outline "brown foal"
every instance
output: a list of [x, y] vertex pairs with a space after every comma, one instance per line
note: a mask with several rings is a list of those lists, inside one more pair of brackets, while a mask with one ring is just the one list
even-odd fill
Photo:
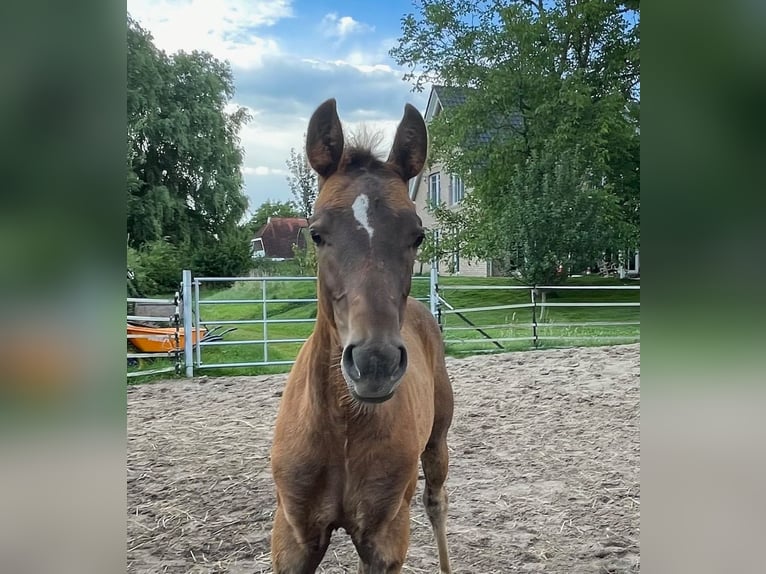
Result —
[[400, 573], [409, 546], [410, 504], [418, 478], [418, 458], [422, 463], [425, 479], [423, 501], [437, 541], [441, 573], [450, 573], [446, 534], [448, 450], [446, 440], [453, 413], [453, 395], [444, 360], [443, 344], [437, 323], [423, 304], [409, 297], [414, 257], [423, 237], [423, 227], [408, 193], [407, 182], [422, 170], [427, 155], [427, 131], [422, 117], [414, 107], [407, 105], [387, 161], [381, 161], [366, 147], [346, 147], [334, 98], [321, 104], [309, 121], [306, 146], [308, 160], [319, 176], [319, 192], [309, 230], [318, 254], [318, 306], [315, 330], [301, 350], [284, 388], [275, 428], [271, 464], [278, 498], [271, 544], [273, 569], [276, 574], [313, 573], [320, 564], [335, 529], [342, 528], [349, 534], [360, 558], [359, 573]]

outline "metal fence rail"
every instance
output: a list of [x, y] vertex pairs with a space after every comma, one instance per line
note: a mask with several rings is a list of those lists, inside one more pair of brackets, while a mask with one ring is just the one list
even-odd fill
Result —
[[[290, 282], [313, 282], [315, 293], [316, 277], [286, 277], [282, 276], [262, 277], [197, 277], [191, 281], [194, 291], [194, 328], [199, 342], [196, 346], [196, 352], [193, 356], [194, 361], [187, 360], [186, 367], [187, 373], [192, 372], [194, 368], [201, 369], [287, 365], [294, 363], [294, 357], [287, 359], [270, 357], [270, 346], [285, 344], [294, 344], [306, 342], [307, 337], [275, 337], [270, 335], [269, 328], [277, 325], [288, 324], [312, 324], [316, 321], [314, 317], [298, 318], [279, 318], [269, 314], [269, 307], [278, 304], [295, 304], [309, 308], [317, 303], [316, 297], [299, 297], [291, 298], [282, 296], [269, 298], [269, 285]], [[258, 295], [249, 298], [227, 299], [201, 299], [199, 290], [206, 284], [222, 283], [252, 283], [259, 284]], [[229, 361], [206, 361], [204, 349], [247, 345], [259, 347], [262, 358], [258, 360], [233, 362]], [[241, 339], [205, 341], [202, 337], [202, 329], [211, 326], [261, 326], [259, 338], [248, 337]], [[203, 315], [204, 306], [240, 305], [244, 304], [260, 306], [260, 317], [251, 319], [214, 319]]]
[[[540, 300], [538, 295], [542, 292], [569, 291], [640, 291], [640, 285], [594, 285], [580, 286], [576, 285], [550, 286], [446, 285], [438, 285], [435, 290], [438, 298], [435, 313], [442, 329], [445, 345], [472, 346], [475, 352], [477, 346], [486, 345], [490, 343], [496, 347], [505, 348], [501, 343], [518, 342], [529, 342], [531, 347], [536, 348], [544, 341], [640, 341], [640, 331], [636, 328], [636, 334], [625, 335], [614, 333], [569, 335], [565, 333], [541, 334], [541, 331], [604, 327], [640, 327], [640, 320], [620, 321], [612, 321], [542, 322], [538, 319], [545, 309], [566, 308], [640, 308], [640, 301], [590, 301], [551, 302]], [[456, 308], [449, 304], [443, 295], [445, 291], [489, 291], [528, 291], [530, 298], [529, 303], [513, 303], [496, 305]], [[530, 321], [483, 325], [468, 318], [469, 313], [530, 309]], [[528, 330], [528, 334], [521, 336], [507, 336], [503, 334], [491, 334], [487, 332], [496, 330], [515, 331]], [[470, 332], [475, 331], [481, 334], [484, 338], [452, 336], [454, 332]], [[466, 325], [447, 325], [447, 318], [450, 314], [459, 317]]]
[[[316, 277], [193, 277], [191, 271], [184, 270], [180, 289], [173, 299], [127, 298], [128, 303], [174, 305], [174, 313], [167, 317], [127, 314], [127, 321], [168, 325], [176, 329], [175, 342], [179, 342], [179, 330], [186, 334], [181, 345], [177, 344], [166, 353], [128, 352], [128, 377], [175, 372], [192, 376], [195, 369], [281, 366], [294, 364], [297, 351], [296, 346], [306, 341], [312, 324], [316, 321]], [[527, 344], [522, 348], [532, 348], [557, 341], [566, 344], [576, 341], [640, 341], [640, 320], [633, 316], [641, 301], [541, 301], [540, 292], [609, 290], [640, 292], [640, 285], [574, 285], [533, 287], [518, 285], [442, 285], [434, 271], [430, 277], [413, 277], [413, 290], [419, 300], [428, 306], [439, 322], [445, 345], [469, 348], [473, 352], [508, 350], [508, 343]], [[591, 322], [578, 316], [563, 322], [542, 322], [540, 313], [566, 308], [623, 308], [630, 310], [625, 317], [597, 316]], [[509, 291], [509, 301], [494, 305], [454, 306], [448, 301], [448, 292], [466, 293]], [[221, 283], [235, 284], [237, 295], [227, 299], [217, 295], [205, 296], [205, 289]], [[253, 348], [252, 360], [233, 360], [226, 350], [248, 345]], [[294, 298], [285, 294], [285, 289], [276, 290], [276, 286], [300, 282], [312, 283], [311, 289], [300, 290]], [[494, 312], [513, 312], [513, 319], [504, 320]], [[519, 303], [520, 296], [511, 293], [527, 292], [529, 300]], [[277, 316], [287, 308], [293, 314], [287, 317]], [[139, 336], [128, 334], [128, 341]], [[158, 366], [164, 360], [170, 364]]]

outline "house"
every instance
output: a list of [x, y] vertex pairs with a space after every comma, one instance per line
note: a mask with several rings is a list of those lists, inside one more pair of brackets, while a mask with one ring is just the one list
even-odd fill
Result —
[[[467, 191], [461, 177], [448, 173], [440, 163], [431, 165], [426, 165], [421, 173], [410, 181], [410, 196], [425, 227], [432, 230], [437, 228], [436, 221], [427, 206], [434, 204], [444, 204], [450, 209], [459, 209]], [[424, 117], [427, 124], [445, 109], [463, 104], [470, 89], [435, 85], [431, 89]], [[466, 259], [457, 252], [450, 257], [439, 263], [439, 274], [486, 277], [492, 275], [492, 263], [487, 261]], [[417, 262], [415, 272], [427, 272], [430, 268], [430, 264]]]
[[[421, 173], [410, 181], [409, 192], [425, 228], [438, 230], [438, 224], [428, 207], [435, 204], [442, 205], [451, 210], [460, 210], [463, 199], [471, 189], [467, 189], [459, 176], [449, 173], [443, 165], [436, 163], [430, 165], [426, 165]], [[490, 261], [468, 259], [456, 252], [439, 262], [439, 273], [443, 275], [455, 275], [485, 277], [503, 274], [503, 264]], [[463, 105], [472, 92], [472, 88], [432, 85], [424, 117], [427, 124], [444, 111]], [[615, 264], [614, 273], [622, 278], [626, 276], [640, 276], [639, 250], [614, 250], [623, 256], [627, 265]], [[513, 114], [506, 121], [513, 129], [518, 130], [524, 126], [524, 120], [521, 114]], [[430, 263], [417, 261], [414, 269], [414, 273], [424, 273], [430, 271]], [[476, 143], [486, 143], [491, 141], [490, 133], [478, 133]], [[610, 272], [599, 267], [599, 272], [606, 275]]]
[[266, 224], [261, 227], [251, 241], [251, 250], [253, 258], [266, 258], [278, 261], [295, 258], [293, 248], [296, 244], [299, 249], [306, 249], [306, 240], [302, 230], [308, 227], [308, 221], [304, 218], [295, 218], [269, 217]]

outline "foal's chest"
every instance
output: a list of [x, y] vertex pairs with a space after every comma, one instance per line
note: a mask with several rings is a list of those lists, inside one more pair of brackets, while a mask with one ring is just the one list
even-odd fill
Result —
[[337, 435], [331, 441], [325, 432], [322, 440], [306, 450], [303, 456], [287, 461], [276, 461], [275, 476], [282, 503], [291, 523], [311, 523], [313, 528], [325, 529], [342, 527], [348, 530], [363, 528], [370, 516], [385, 520], [389, 514], [393, 517], [405, 499], [408, 503], [417, 478], [418, 454], [415, 450], [407, 452], [396, 449], [393, 437], [380, 436], [378, 442], [370, 441], [369, 437]]

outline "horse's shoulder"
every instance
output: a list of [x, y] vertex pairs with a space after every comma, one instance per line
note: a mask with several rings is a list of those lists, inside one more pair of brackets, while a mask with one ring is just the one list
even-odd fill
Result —
[[440, 339], [440, 332], [438, 324], [433, 316], [423, 303], [411, 297], [408, 298], [405, 320], [405, 324], [424, 339]]

